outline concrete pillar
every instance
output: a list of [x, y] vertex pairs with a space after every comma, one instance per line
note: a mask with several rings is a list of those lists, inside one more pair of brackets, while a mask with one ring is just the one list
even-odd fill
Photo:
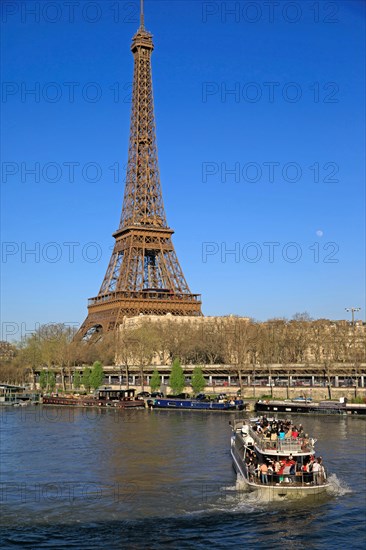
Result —
[[289, 377], [289, 384], [292, 388], [293, 384], [293, 378], [291, 374]]
[[108, 377], [108, 384], [111, 385], [112, 383], [112, 378], [110, 374]]
[[212, 380], [213, 382], [212, 375], [209, 375], [209, 385], [213, 386], [212, 385]]
[[340, 377], [336, 376], [334, 378], [334, 385], [335, 387], [339, 387], [339, 378]]
[[315, 375], [311, 376], [311, 385], [314, 386], [315, 384], [315, 376], [313, 376]]
[[132, 385], [134, 385], [135, 387], [136, 383], [136, 377], [134, 374], [132, 377]]
[[122, 385], [122, 377], [123, 376], [119, 375], [119, 384]]
[[270, 374], [268, 377], [268, 384], [272, 385], [272, 377]]
[[365, 387], [364, 382], [364, 375], [361, 375], [360, 377], [361, 387], [363, 388]]
[[227, 378], [228, 378], [228, 386], [232, 385], [231, 384], [231, 377], [229, 374]]
[[161, 385], [164, 385], [165, 383], [165, 378], [163, 373], [161, 376]]

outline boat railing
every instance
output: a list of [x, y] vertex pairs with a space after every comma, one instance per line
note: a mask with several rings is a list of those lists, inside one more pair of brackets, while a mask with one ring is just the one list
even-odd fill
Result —
[[250, 475], [246, 470], [246, 476], [250, 482], [260, 485], [290, 485], [303, 486], [326, 485], [328, 482], [326, 469], [321, 473], [296, 472], [296, 474], [289, 474], [279, 473], [267, 474], [267, 482], [264, 481], [261, 475], [256, 472], [254, 475]]
[[[307, 452], [313, 452], [316, 440], [309, 438], [289, 437], [281, 438], [278, 436], [272, 439], [261, 434], [256, 431], [249, 425], [248, 435], [253, 439], [255, 444], [262, 452], [275, 451], [284, 454]], [[238, 431], [244, 423], [237, 421], [234, 424], [234, 430]]]

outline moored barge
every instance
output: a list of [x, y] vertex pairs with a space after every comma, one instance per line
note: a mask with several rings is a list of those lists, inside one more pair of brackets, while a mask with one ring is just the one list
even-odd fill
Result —
[[99, 390], [97, 396], [44, 396], [42, 399], [42, 405], [68, 406], [87, 407], [114, 408], [124, 409], [129, 408], [145, 408], [145, 402], [135, 398], [135, 389], [123, 390], [105, 390]]
[[189, 410], [214, 411], [228, 412], [238, 410], [243, 411], [246, 407], [246, 403], [240, 399], [215, 399], [211, 400], [207, 399], [184, 399], [172, 398], [166, 397], [168, 398], [159, 398], [147, 400], [147, 405], [153, 409]]
[[322, 401], [318, 403], [309, 401], [299, 402], [287, 400], [288, 401], [279, 401], [273, 400], [265, 401], [259, 400], [255, 405], [256, 412], [261, 413], [276, 413], [309, 414], [327, 414], [350, 415], [366, 415], [366, 404], [350, 404], [343, 401]]

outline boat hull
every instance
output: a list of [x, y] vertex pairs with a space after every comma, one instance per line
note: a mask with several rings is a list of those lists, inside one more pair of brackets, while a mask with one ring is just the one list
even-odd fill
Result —
[[227, 402], [204, 401], [183, 399], [166, 399], [159, 398], [147, 401], [148, 405], [149, 406], [154, 409], [188, 410], [222, 411], [226, 411], [245, 410], [245, 403], [241, 400], [237, 400], [233, 403]]
[[64, 406], [82, 407], [111, 408], [125, 409], [136, 408], [145, 408], [145, 404], [144, 401], [138, 400], [114, 401], [110, 401], [94, 399], [87, 399], [60, 397], [47, 397], [43, 397], [42, 403], [43, 405]]
[[285, 501], [289, 500], [293, 501], [307, 499], [319, 500], [326, 495], [329, 484], [317, 485], [311, 485], [293, 486], [289, 483], [270, 484], [266, 485], [253, 483], [248, 480], [232, 448], [231, 453], [234, 469], [238, 475], [237, 484], [238, 489], [247, 492], [255, 493], [260, 501]]
[[366, 415], [366, 405], [360, 405], [337, 403], [308, 403], [294, 402], [272, 401], [260, 401], [255, 404], [255, 412], [268, 413], [266, 412], [301, 414], [314, 414], [359, 415]]

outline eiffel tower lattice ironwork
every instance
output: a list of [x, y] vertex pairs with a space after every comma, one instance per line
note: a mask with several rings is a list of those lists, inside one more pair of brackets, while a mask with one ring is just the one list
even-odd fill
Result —
[[141, 314], [192, 316], [202, 316], [200, 295], [191, 293], [180, 266], [171, 238], [174, 232], [167, 225], [161, 189], [157, 152], [151, 69], [151, 55], [154, 48], [151, 34], [145, 30], [143, 8], [142, 1], [140, 26], [133, 38], [131, 48], [134, 58], [134, 72], [132, 106], [127, 174], [121, 218], [118, 230], [114, 233], [115, 243], [112, 255], [98, 295], [88, 301], [88, 315], [78, 332], [78, 337], [83, 338], [97, 332], [104, 332], [114, 330], [121, 324], [124, 318]]

